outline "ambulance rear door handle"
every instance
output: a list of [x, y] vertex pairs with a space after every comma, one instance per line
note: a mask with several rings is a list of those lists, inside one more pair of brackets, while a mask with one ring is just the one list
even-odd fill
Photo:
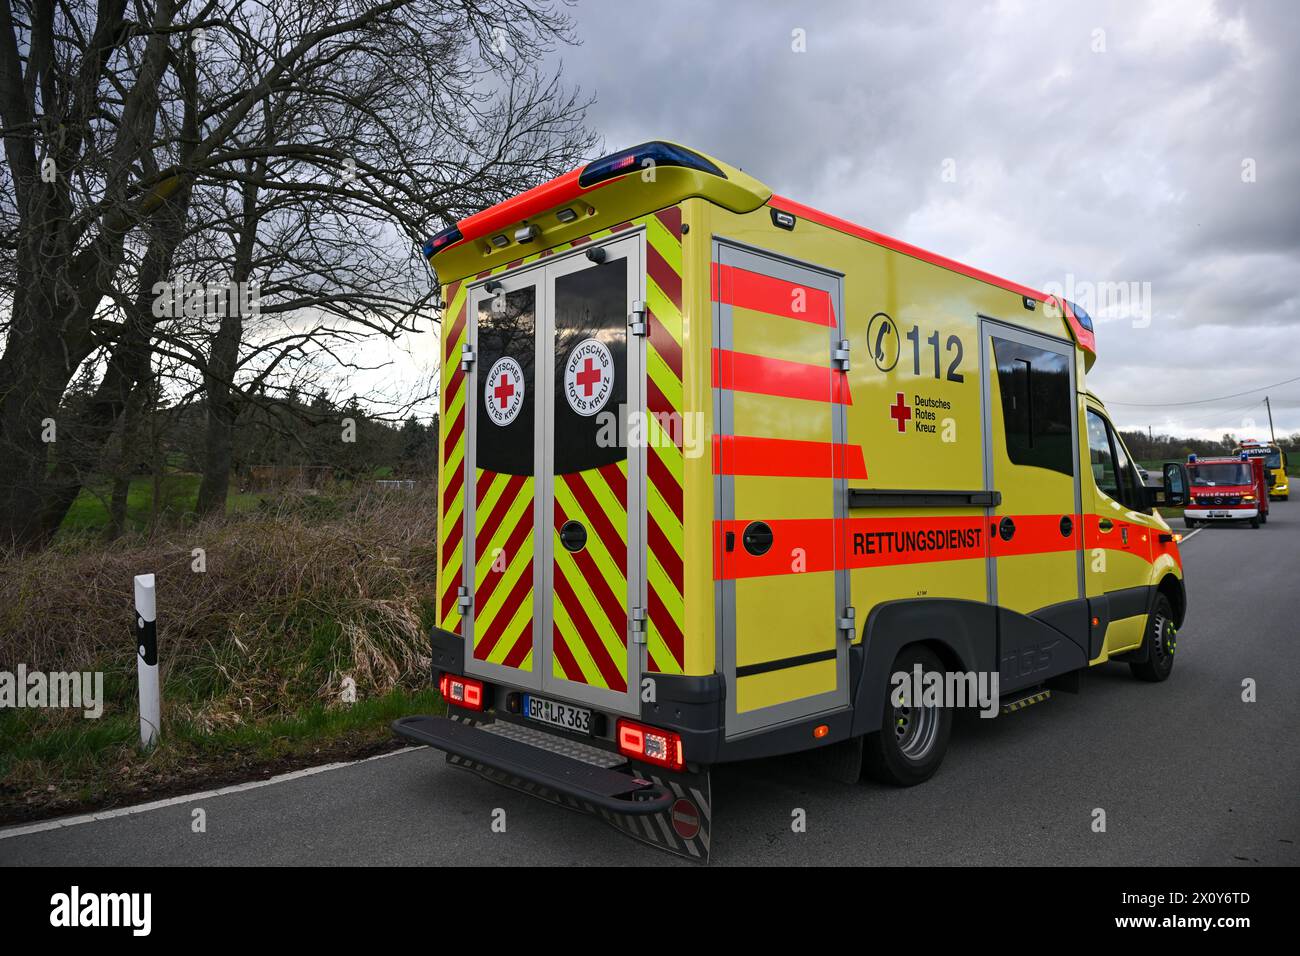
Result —
[[735, 547], [735, 531], [727, 531], [725, 534], [725, 551], [729, 553], [733, 552]]
[[1123, 544], [1127, 546], [1128, 538], [1128, 531], [1126, 526], [1121, 529], [1121, 539]]

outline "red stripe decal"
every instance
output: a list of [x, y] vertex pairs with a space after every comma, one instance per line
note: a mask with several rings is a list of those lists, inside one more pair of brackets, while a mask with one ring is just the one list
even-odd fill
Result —
[[682, 558], [672, 546], [657, 523], [650, 521], [647, 525], [647, 536], [650, 553], [654, 556], [681, 594], [683, 578], [683, 565]]
[[[526, 617], [514, 642], [512, 648], [502, 661], [503, 666], [516, 668], [520, 667], [533, 645], [532, 633], [533, 621], [531, 617]], [[529, 570], [531, 576], [531, 562]]]
[[784, 197], [773, 195], [768, 203], [771, 207], [792, 213], [799, 217], [828, 227], [838, 231], [905, 254], [915, 258], [1039, 301], [1045, 300], [1046, 296], [1041, 292], [901, 241], [799, 203]]
[[447, 385], [446, 392], [448, 399], [458, 391], [465, 376], [464, 370], [458, 363], [452, 376]]
[[581, 669], [569, 648], [557, 624], [553, 624], [553, 655], [560, 665], [564, 677], [572, 682], [585, 683], [585, 678]]
[[713, 474], [756, 476], [867, 479], [867, 474], [861, 446], [825, 442], [745, 436], [713, 436]]
[[[596, 499], [579, 475], [563, 475], [565, 483], [575, 498], [584, 518], [600, 539], [609, 555], [613, 558], [622, 574], [626, 577], [626, 545]], [[557, 532], [567, 519], [558, 499], [555, 504], [555, 525]]]
[[852, 404], [845, 373], [826, 367], [726, 350], [713, 349], [713, 387], [752, 393], [831, 403]]
[[448, 580], [443, 593], [439, 619], [445, 619], [455, 605], [459, 587], [461, 583], [460, 569], [456, 568], [455, 573], [451, 573], [449, 568]]
[[464, 514], [457, 515], [457, 519], [448, 532], [447, 538], [444, 543], [443, 558], [443, 564], [445, 568], [451, 560], [452, 555], [459, 544], [463, 535], [464, 525]]
[[597, 469], [616, 498], [622, 508], [626, 511], [627, 505], [627, 486], [626, 477], [615, 462]]
[[[502, 548], [508, 567], [512, 556], [518, 553], [526, 538], [533, 533], [532, 510], [530, 506], [511, 532]], [[505, 577], [505, 573], [489, 570], [484, 579], [476, 582], [475, 606], [480, 608], [486, 604], [500, 581]]]
[[812, 323], [820, 326], [835, 327], [837, 323], [829, 293], [824, 290], [792, 283], [785, 280], [714, 262], [714, 300], [737, 307]]
[[452, 474], [443, 495], [443, 513], [446, 514], [451, 510], [451, 506], [456, 496], [460, 491], [463, 483], [464, 475], [464, 465], [457, 467]]
[[446, 340], [446, 353], [444, 357], [445, 362], [451, 360], [453, 350], [466, 323], [467, 311], [467, 304], [463, 303], [455, 318]]
[[619, 691], [626, 691], [626, 682], [611, 658], [598, 633], [563, 573], [556, 573], [554, 577], [554, 590], [578, 631], [580, 637], [609, 688]]
[[[508, 511], [513, 505], [526, 479], [518, 475], [508, 476], [501, 494], [483, 524], [476, 530], [475, 537], [476, 548], [475, 563], [482, 559], [484, 550]], [[480, 479], [477, 502], [482, 501], [486, 488]], [[520, 519], [531, 523], [532, 509], [528, 507]]]
[[464, 408], [462, 407], [456, 418], [444, 439], [443, 450], [443, 458], [444, 462], [449, 460], [453, 449], [463, 433], [465, 420]]
[[647, 473], [652, 487], [657, 490], [673, 514], [681, 522], [683, 511], [683, 493], [681, 487], [664, 462], [657, 448], [650, 446], [647, 453]]
[[[588, 550], [585, 548], [573, 554], [573, 559], [592, 594], [597, 600], [616, 634], [625, 632], [627, 621], [627, 612], [623, 601], [612, 591]], [[555, 523], [557, 531], [569, 518], [557, 501], [555, 508]], [[614, 552], [614, 557], [622, 574], [626, 576], [626, 549], [622, 553]]]
[[684, 635], [663, 603], [656, 590], [652, 586], [648, 593], [648, 614], [653, 625], [661, 635], [673, 661], [679, 664], [683, 661], [684, 651]]
[[[474, 655], [476, 659], [486, 660], [524, 600], [531, 591], [533, 583], [531, 569], [531, 560], [525, 573], [518, 579], [493, 619], [487, 631], [480, 639], [475, 641]], [[493, 575], [498, 579], [504, 575]]]
[[677, 448], [682, 449], [684, 437], [684, 423], [682, 418], [672, 406], [651, 377], [646, 376], [647, 396], [647, 412], [655, 417], [661, 429], [666, 432]]

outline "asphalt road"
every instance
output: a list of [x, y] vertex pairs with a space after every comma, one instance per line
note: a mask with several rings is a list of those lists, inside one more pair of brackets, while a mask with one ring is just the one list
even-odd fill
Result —
[[[1207, 528], [1185, 542], [1183, 550], [1191, 609], [1179, 638], [1175, 671], [1168, 683], [1153, 685], [1134, 681], [1125, 665], [1107, 665], [1087, 673], [1081, 695], [1064, 695], [1002, 719], [960, 718], [944, 767], [929, 783], [906, 791], [825, 779], [801, 757], [720, 767], [714, 771], [714, 864], [1299, 864], [1300, 852], [1300, 644], [1293, 602], [1300, 587], [1300, 504], [1278, 503], [1266, 528]], [[0, 864], [160, 864], [674, 864], [682, 861], [630, 839], [590, 818], [499, 787], [446, 765], [440, 753], [419, 749], [275, 784], [94, 822], [0, 839]], [[1244, 678], [1257, 681], [1257, 703], [1241, 701]], [[794, 810], [806, 810], [807, 832], [791, 832]], [[492, 832], [493, 809], [505, 809], [506, 832]], [[191, 832], [196, 807], [206, 814], [206, 833]], [[1106, 833], [1092, 832], [1096, 808], [1106, 811]]]

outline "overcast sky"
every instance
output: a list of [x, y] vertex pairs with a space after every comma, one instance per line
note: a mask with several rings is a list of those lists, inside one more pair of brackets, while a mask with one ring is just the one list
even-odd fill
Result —
[[[573, 11], [581, 46], [559, 51], [567, 80], [597, 99], [588, 117], [609, 151], [656, 137], [682, 141], [744, 168], [779, 193], [1038, 289], [1070, 287], [1095, 312], [1099, 357], [1089, 380], [1122, 426], [1210, 437], [1267, 433], [1262, 390], [1212, 403], [1201, 401], [1299, 377], [1300, 290], [1300, 2], [1108, 3], [953, 2], [773, 4], [662, 0], [650, 5], [584, 0]], [[1299, 380], [1268, 389], [1278, 434], [1300, 431]]]

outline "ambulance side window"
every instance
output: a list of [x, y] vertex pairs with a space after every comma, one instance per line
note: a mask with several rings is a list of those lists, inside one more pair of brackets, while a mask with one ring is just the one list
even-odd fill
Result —
[[1128, 507], [1141, 510], [1144, 505], [1139, 496], [1137, 473], [1119, 437], [1107, 421], [1098, 413], [1089, 408], [1087, 416], [1090, 463], [1097, 488], [1113, 499]]
[[1115, 500], [1121, 500], [1117, 475], [1109, 437], [1109, 430], [1104, 419], [1090, 409], [1087, 414], [1089, 453], [1090, 463], [1095, 483], [1098, 489]]
[[1068, 357], [1058, 353], [995, 337], [993, 346], [1004, 424], [1007, 455], [1012, 463], [1049, 469], [1071, 477], [1074, 473], [1074, 455], [1071, 442], [1073, 409]]

